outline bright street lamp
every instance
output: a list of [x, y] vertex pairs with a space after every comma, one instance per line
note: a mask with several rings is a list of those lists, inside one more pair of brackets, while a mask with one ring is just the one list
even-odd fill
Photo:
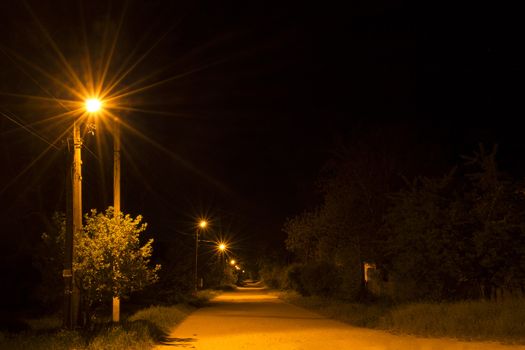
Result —
[[221, 243], [218, 245], [218, 249], [222, 252], [224, 252], [227, 248], [226, 244], [225, 243]]
[[[120, 200], [120, 174], [121, 170], [120, 139], [120, 127], [118, 118], [115, 117], [113, 128], [113, 139], [114, 143], [113, 146], [114, 150], [113, 155], [113, 199], [114, 203], [113, 205], [114, 217], [119, 223], [121, 209]], [[92, 114], [100, 112], [104, 102], [97, 98], [89, 98], [85, 100], [85, 108], [87, 113]], [[113, 297], [112, 306], [112, 322], [119, 322], [120, 318], [120, 301], [119, 297]]]
[[88, 98], [90, 99], [86, 99], [85, 104], [86, 111], [90, 113], [94, 113], [99, 111], [102, 106], [102, 102], [99, 99], [95, 98]]
[[[75, 254], [74, 249], [74, 238], [76, 234], [82, 230], [82, 184], [81, 159], [82, 139], [80, 131], [80, 117], [75, 117], [73, 124], [73, 141], [74, 147], [71, 174], [71, 215], [68, 219], [71, 223], [71, 227], [66, 229], [65, 242], [64, 268], [63, 275], [65, 282], [64, 324], [71, 329], [76, 325], [79, 311], [79, 293], [74, 283], [73, 263]], [[102, 102], [98, 99], [94, 98], [85, 99], [85, 111], [90, 114], [98, 112], [102, 106]]]

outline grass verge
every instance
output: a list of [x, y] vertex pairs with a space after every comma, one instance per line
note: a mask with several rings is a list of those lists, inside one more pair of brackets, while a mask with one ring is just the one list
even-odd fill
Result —
[[451, 303], [418, 303], [401, 305], [392, 309], [381, 322], [382, 327], [390, 330], [419, 335], [443, 337], [451, 337], [470, 340], [493, 340], [508, 343], [516, 343], [525, 344], [525, 299], [514, 299], [499, 302], [477, 301], [466, 301]]
[[497, 302], [479, 301], [467, 301], [444, 303], [415, 303], [395, 305], [386, 303], [374, 303], [366, 304], [345, 302], [328, 298], [314, 297], [303, 297], [294, 292], [281, 292], [278, 297], [293, 304], [313, 310], [328, 317], [336, 319], [356, 326], [386, 330], [391, 332], [429, 337], [446, 337], [464, 340], [495, 341], [504, 343], [525, 344], [525, 299], [514, 299]]
[[379, 328], [382, 317], [388, 312], [389, 308], [388, 304], [371, 304], [351, 303], [329, 298], [314, 296], [304, 297], [295, 292], [286, 291], [278, 294], [279, 298], [291, 303], [317, 312], [330, 318], [333, 318], [350, 324], [355, 326], [371, 328]]
[[36, 320], [27, 320], [30, 330], [17, 333], [0, 333], [0, 350], [20, 350], [24, 349], [41, 350], [139, 350], [150, 349], [167, 339], [170, 329], [182, 321], [197, 307], [205, 305], [218, 292], [210, 291], [202, 291], [188, 299], [187, 303], [170, 306], [152, 306], [138, 310], [120, 323], [115, 325], [110, 322], [103, 322], [95, 324], [92, 330], [69, 331], [60, 329], [60, 317], [48, 317]]

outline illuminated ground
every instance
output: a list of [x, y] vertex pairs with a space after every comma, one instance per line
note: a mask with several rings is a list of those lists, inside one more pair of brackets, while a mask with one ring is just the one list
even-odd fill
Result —
[[239, 349], [260, 350], [297, 350], [301, 349], [370, 350], [525, 350], [525, 346], [508, 346], [490, 343], [461, 342], [444, 339], [426, 339], [407, 336], [397, 336], [385, 332], [353, 327], [324, 317], [295, 306], [285, 303], [261, 288], [241, 288], [237, 291], [225, 293], [214, 299], [212, 305], [198, 310], [172, 331], [169, 344], [158, 346], [157, 349], [189, 348], [208, 350], [234, 350]]

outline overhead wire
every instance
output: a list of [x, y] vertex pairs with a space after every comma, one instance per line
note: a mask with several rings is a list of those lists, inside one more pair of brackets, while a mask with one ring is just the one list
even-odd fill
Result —
[[12, 122], [28, 132], [42, 141], [57, 150], [61, 149], [60, 148], [53, 144], [34, 130], [15, 119], [17, 117], [11, 112], [7, 111], [3, 110], [5, 111], [0, 111], [0, 114]]

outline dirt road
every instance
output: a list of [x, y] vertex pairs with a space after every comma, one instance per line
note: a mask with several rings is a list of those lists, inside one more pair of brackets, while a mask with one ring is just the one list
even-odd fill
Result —
[[235, 350], [239, 349], [262, 350], [415, 350], [525, 350], [525, 346], [508, 346], [494, 343], [462, 342], [445, 339], [431, 339], [393, 335], [386, 332], [353, 327], [324, 317], [301, 308], [285, 303], [261, 288], [241, 288], [237, 291], [225, 293], [214, 299], [209, 307], [201, 308], [192, 314], [172, 331], [169, 341], [164, 345], [159, 345], [156, 349], [173, 349], [174, 347], [207, 350]]

